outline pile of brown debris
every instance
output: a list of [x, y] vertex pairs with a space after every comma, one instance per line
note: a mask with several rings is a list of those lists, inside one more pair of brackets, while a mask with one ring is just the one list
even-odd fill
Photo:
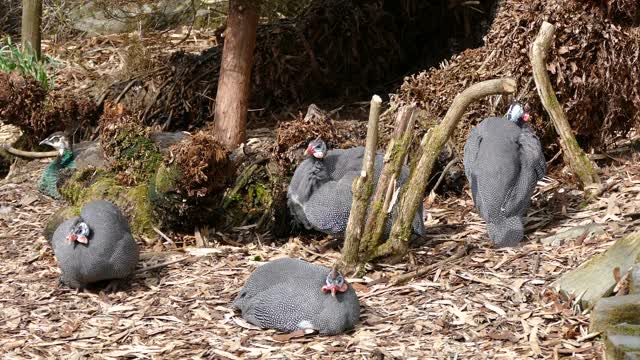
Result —
[[[571, 0], [506, 0], [498, 12], [483, 47], [467, 50], [436, 68], [421, 72], [408, 78], [392, 98], [395, 107], [415, 100], [426, 112], [424, 118], [434, 122], [443, 118], [454, 97], [468, 86], [481, 81], [506, 76], [515, 77], [518, 82], [518, 98], [530, 104], [538, 132], [547, 148], [554, 151], [556, 134], [541, 105], [532, 77], [529, 49], [544, 20], [556, 25], [556, 33], [548, 59], [548, 68], [558, 100], [562, 104], [578, 140], [583, 147], [598, 148], [607, 145], [607, 139], [625, 135], [634, 126], [640, 125], [640, 30], [640, 4], [633, 0], [583, 1]], [[469, 128], [487, 116], [501, 116], [506, 109], [508, 98], [499, 103], [494, 99], [489, 98], [471, 105], [458, 127], [454, 141], [458, 150], [463, 146]], [[424, 126], [419, 131], [427, 132]]]

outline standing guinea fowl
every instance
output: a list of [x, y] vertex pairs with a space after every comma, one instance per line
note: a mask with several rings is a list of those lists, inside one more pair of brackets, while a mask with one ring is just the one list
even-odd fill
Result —
[[524, 235], [522, 218], [527, 212], [536, 183], [544, 177], [546, 170], [546, 164], [539, 139], [526, 123], [529, 119], [529, 114], [519, 102], [513, 102], [504, 118], [491, 117], [484, 120], [477, 126], [472, 129], [464, 148], [464, 163], [465, 173], [470, 185], [474, 203], [481, 216], [486, 222], [489, 236], [498, 247], [515, 246], [521, 241]]
[[[304, 153], [311, 156], [303, 161], [296, 169], [289, 185], [287, 193], [288, 206], [295, 220], [300, 223], [307, 229], [312, 229], [340, 237], [344, 236], [348, 221], [352, 203], [352, 184], [355, 178], [360, 175], [365, 147], [356, 147], [348, 149], [335, 149], [328, 152], [325, 142], [319, 138], [309, 143]], [[413, 223], [413, 233], [421, 237], [424, 233], [423, 211], [421, 206], [416, 213]], [[374, 172], [374, 185], [378, 182], [383, 167], [383, 155], [379, 153], [375, 157]], [[409, 175], [409, 167], [403, 166], [401, 173], [397, 182], [396, 191], [405, 183]], [[392, 215], [387, 218], [384, 237], [388, 237], [397, 208], [394, 206]]]
[[126, 219], [119, 209], [113, 203], [103, 200], [93, 200], [85, 205], [81, 210], [80, 215], [67, 220], [58, 226], [51, 240], [51, 244], [59, 266], [62, 272], [60, 282], [72, 288], [84, 288], [89, 284], [105, 280], [114, 280], [110, 286], [114, 286], [122, 279], [130, 277], [135, 270], [139, 257], [139, 249], [131, 234], [129, 225]]
[[299, 259], [285, 258], [272, 261], [257, 268], [250, 276], [234, 301], [233, 306], [241, 310], [243, 318], [252, 324], [264, 328], [272, 328], [285, 332], [291, 332], [297, 330], [315, 330], [322, 334], [332, 335], [341, 333], [352, 328], [359, 321], [360, 309], [358, 299], [354, 290], [339, 272], [323, 266], [315, 265]]

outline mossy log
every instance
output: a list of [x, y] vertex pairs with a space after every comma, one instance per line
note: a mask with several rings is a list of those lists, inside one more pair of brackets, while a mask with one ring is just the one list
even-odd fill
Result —
[[542, 25], [538, 34], [530, 49], [530, 57], [533, 68], [533, 75], [537, 90], [542, 104], [549, 114], [556, 130], [559, 135], [561, 145], [565, 161], [571, 168], [585, 188], [599, 184], [600, 180], [595, 167], [577, 143], [565, 114], [554, 92], [546, 67], [546, 58], [555, 30], [555, 26], [545, 21]]
[[390, 240], [378, 247], [369, 259], [391, 255], [401, 255], [407, 252], [412, 229], [412, 225], [418, 206], [422, 206], [422, 201], [433, 167], [442, 148], [455, 129], [457, 124], [468, 106], [474, 101], [487, 96], [501, 94], [513, 94], [516, 90], [516, 81], [511, 78], [501, 78], [474, 84], [455, 97], [452, 104], [441, 123], [427, 132], [421, 142], [421, 156], [414, 159], [411, 166], [411, 173], [407, 185], [402, 188], [399, 195], [398, 214], [391, 229]]
[[579, 298], [584, 308], [592, 307], [598, 300], [610, 294], [617, 282], [614, 276], [614, 269], [618, 268], [623, 276], [637, 261], [640, 255], [640, 232], [636, 232], [628, 235], [618, 240], [608, 249], [604, 253], [596, 255], [575, 269], [565, 274], [550, 285], [555, 290], [566, 296], [574, 295]]
[[607, 360], [631, 360], [640, 359], [640, 325], [622, 323], [609, 327], [605, 333], [605, 355]]

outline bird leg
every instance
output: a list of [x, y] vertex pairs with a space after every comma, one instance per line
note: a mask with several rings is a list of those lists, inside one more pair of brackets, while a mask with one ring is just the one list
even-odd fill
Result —
[[104, 289], [105, 294], [106, 293], [109, 292], [116, 292], [120, 286], [124, 283], [123, 279], [112, 279]]

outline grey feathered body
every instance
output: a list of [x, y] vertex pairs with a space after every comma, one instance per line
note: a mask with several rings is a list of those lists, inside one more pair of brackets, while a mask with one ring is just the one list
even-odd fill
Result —
[[272, 328], [285, 332], [289, 332], [301, 329], [313, 329], [322, 334], [338, 334], [350, 329], [358, 322], [360, 314], [360, 307], [355, 291], [349, 283], [347, 291], [342, 293], [338, 292], [335, 297], [321, 291], [327, 276], [331, 269], [321, 266], [309, 263], [299, 259], [285, 258], [272, 261], [257, 268], [250, 276], [234, 301], [233, 306], [241, 310], [243, 318], [250, 323], [263, 328]]
[[[134, 271], [139, 258], [139, 249], [131, 234], [129, 225], [125, 217], [117, 207], [108, 201], [100, 200], [95, 200], [86, 204], [81, 210], [80, 216], [66, 220], [56, 229], [51, 242], [58, 264], [62, 272], [61, 282], [72, 288], [83, 288], [92, 283], [104, 280], [128, 278]], [[72, 229], [77, 220], [83, 221], [91, 228], [88, 244], [68, 243], [66, 237]]]
[[[365, 147], [355, 147], [348, 149], [338, 149], [330, 150], [323, 159], [307, 158], [297, 167], [289, 185], [287, 194], [288, 206], [295, 220], [301, 224], [307, 229], [312, 229], [339, 237], [343, 237], [348, 222], [352, 201], [352, 184], [355, 178], [360, 175]], [[413, 232], [421, 237], [424, 233], [423, 211], [421, 206], [416, 213], [413, 223]], [[376, 156], [374, 166], [374, 185], [378, 182], [383, 167], [383, 154], [379, 152]], [[404, 165], [396, 185], [396, 191], [407, 181], [409, 174], [409, 168]], [[398, 212], [395, 205], [386, 223], [384, 237], [388, 238], [393, 220]]]
[[464, 148], [464, 160], [465, 174], [470, 184], [474, 203], [481, 216], [486, 222], [489, 235], [497, 246], [515, 246], [522, 240], [524, 233], [522, 218], [527, 212], [536, 183], [544, 177], [546, 170], [546, 164], [539, 139], [527, 125], [520, 126], [504, 118], [488, 118], [472, 129]]

